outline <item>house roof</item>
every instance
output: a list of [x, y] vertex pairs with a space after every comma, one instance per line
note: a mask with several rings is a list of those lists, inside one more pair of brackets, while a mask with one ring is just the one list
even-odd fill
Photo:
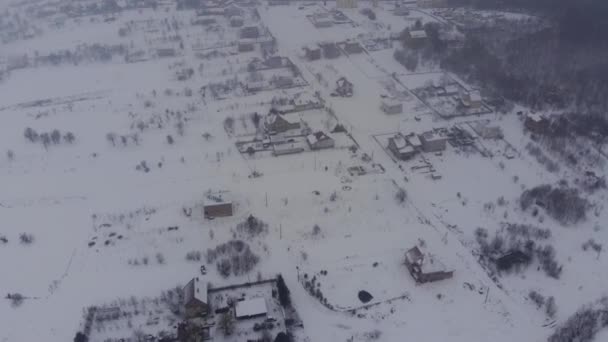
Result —
[[199, 277], [194, 277], [184, 288], [184, 302], [187, 304], [193, 300], [197, 300], [207, 304], [207, 283], [199, 279]]
[[448, 138], [445, 135], [438, 133], [434, 131], [429, 131], [422, 133], [420, 137], [424, 140], [427, 141], [433, 141], [444, 140]]
[[396, 148], [400, 150], [406, 147], [407, 146], [407, 142], [404, 137], [400, 134], [398, 134], [390, 138], [394, 144]]
[[410, 37], [416, 39], [420, 39], [427, 38], [427, 35], [425, 31], [423, 30], [414, 30], [409, 32]]
[[213, 192], [209, 191], [205, 194], [204, 205], [210, 205], [225, 204], [232, 203], [230, 192], [226, 191]]
[[420, 267], [420, 269], [423, 273], [444, 272], [448, 271], [448, 267], [440, 260], [436, 256], [427, 253], [426, 255], [416, 246], [407, 251], [405, 255], [406, 258], [409, 263], [416, 264]]
[[541, 122], [546, 119], [545, 118], [542, 114], [538, 113], [529, 113], [528, 115], [527, 113], [527, 118], [533, 121], [539, 123], [537, 122]]
[[416, 134], [411, 134], [406, 137], [409, 144], [413, 146], [414, 147], [420, 147], [422, 144], [419, 138]]
[[317, 132], [310, 134], [306, 137], [307, 140], [310, 145], [313, 145], [320, 141], [328, 140], [332, 140], [332, 138], [327, 135], [323, 132], [321, 131], [317, 131]]
[[482, 100], [482, 98], [480, 92], [476, 90], [469, 92], [470, 101], [473, 102], [481, 102]]
[[255, 298], [237, 302], [236, 304], [235, 313], [237, 318], [249, 317], [254, 316], [265, 314], [267, 313], [267, 308], [265, 299], [262, 297]]

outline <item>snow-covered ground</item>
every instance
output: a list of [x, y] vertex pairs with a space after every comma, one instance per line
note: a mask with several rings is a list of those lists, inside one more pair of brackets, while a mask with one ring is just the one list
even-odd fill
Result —
[[[291, 291], [293, 302], [305, 325], [304, 332], [310, 341], [366, 340], [371, 332], [381, 330], [380, 341], [467, 341], [544, 341], [553, 329], [542, 310], [537, 310], [527, 297], [531, 289], [556, 298], [558, 310], [555, 320], [558, 324], [584, 304], [606, 295], [605, 253], [582, 252], [581, 245], [591, 238], [607, 244], [604, 189], [587, 197], [600, 209], [575, 227], [563, 227], [547, 216], [543, 222], [520, 209], [518, 199], [523, 189], [579, 177], [580, 170], [565, 167], [551, 174], [525, 150], [531, 138], [523, 132], [523, 120], [514, 113], [443, 119], [411, 92], [443, 76], [438, 72], [410, 75], [392, 57], [394, 48], [309, 62], [302, 57], [302, 46], [328, 40], [341, 41], [369, 33], [398, 32], [420, 19], [423, 23], [438, 19], [416, 9], [406, 18], [393, 15], [388, 8], [377, 8], [379, 27], [355, 10], [343, 11], [355, 23], [316, 29], [306, 17], [323, 6], [258, 6], [261, 21], [252, 23], [266, 27], [277, 40], [278, 55], [290, 58], [301, 73], [305, 85], [288, 90], [265, 90], [246, 96], [236, 91], [223, 100], [201, 95], [201, 87], [236, 78], [243, 82], [251, 76], [247, 68], [250, 57], [262, 58], [259, 51], [213, 59], [200, 59], [192, 46], [236, 39], [236, 29], [206, 30], [189, 25], [195, 13], [167, 8], [124, 11], [109, 23], [100, 16], [69, 20], [62, 28], [47, 27], [42, 36], [1, 46], [6, 55], [76, 49], [83, 44], [122, 44], [146, 51], [157, 48], [149, 34], [136, 30], [121, 38], [117, 30], [135, 20], [176, 21], [177, 30], [161, 29], [157, 36], [181, 35], [185, 44], [177, 56], [130, 63], [115, 57], [111, 61], [31, 67], [13, 71], [0, 85], [0, 189], [0, 235], [8, 241], [0, 244], [0, 294], [21, 293], [27, 298], [17, 308], [7, 299], [0, 302], [0, 342], [69, 341], [81, 327], [84, 308], [134, 296], [153, 298], [199, 274], [200, 263], [186, 260], [187, 252], [208, 250], [239, 235], [236, 226], [252, 214], [268, 224], [268, 233], [246, 240], [261, 260], [252, 273], [223, 279], [212, 264], [205, 279], [216, 286], [236, 284], [282, 274]], [[336, 148], [275, 157], [268, 154], [242, 155], [234, 144], [259, 133], [249, 119], [252, 112], [267, 114], [273, 97], [302, 91], [319, 92], [328, 110], [310, 110], [286, 115], [302, 119], [314, 130], [327, 131], [339, 122], [351, 135], [337, 138], [339, 147], [357, 145], [358, 149]], [[520, 274], [502, 276], [495, 283], [478, 261], [474, 230], [483, 226], [493, 237], [503, 222], [528, 223], [551, 229], [551, 241], [564, 271], [559, 280], [549, 278], [534, 265]], [[478, 120], [489, 120], [503, 130], [504, 140], [477, 140], [493, 157], [464, 152], [450, 145], [440, 156], [428, 152], [409, 161], [396, 161], [381, 136], [465, 125]], [[453, 279], [417, 286], [403, 264], [405, 250], [422, 243], [455, 271]], [[201, 210], [205, 191], [230, 190], [235, 200], [235, 216], [205, 220]], [[40, 142], [29, 142], [23, 135], [28, 126], [38, 132], [72, 132], [76, 140], [45, 146]], [[404, 113], [389, 116], [380, 110], [381, 94], [398, 94]], [[304, 288], [303, 274], [316, 277], [331, 309], [326, 308]], [[337, 79], [345, 76], [354, 86], [353, 98], [332, 97]], [[411, 167], [428, 162], [443, 176], [438, 181]], [[175, 76], [176, 62], [195, 70], [192, 78], [179, 82]], [[354, 165], [381, 171], [352, 176], [347, 170]], [[374, 298], [365, 309], [356, 294], [367, 290]], [[228, 117], [235, 119], [236, 133], [228, 135], [224, 125]], [[109, 327], [91, 340], [123, 334]], [[518, 152], [513, 160], [503, 156], [507, 144]], [[403, 204], [394, 197], [401, 187], [408, 193]], [[489, 211], [486, 205], [502, 197], [506, 202]], [[33, 243], [19, 242], [22, 233], [33, 235]], [[144, 319], [128, 329], [148, 329]], [[266, 79], [284, 71], [269, 70]]]

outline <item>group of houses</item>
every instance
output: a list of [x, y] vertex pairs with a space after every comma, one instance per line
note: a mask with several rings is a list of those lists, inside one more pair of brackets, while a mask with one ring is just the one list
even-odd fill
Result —
[[[311, 150], [318, 150], [327, 149], [335, 147], [335, 140], [322, 131], [311, 131], [308, 129], [303, 129], [303, 124], [299, 121], [293, 120], [275, 111], [267, 115], [264, 121], [264, 130], [268, 137], [264, 139], [264, 145], [268, 146], [272, 146], [274, 156], [299, 153], [305, 151], [307, 146]], [[305, 137], [305, 142], [298, 138], [303, 133]]]
[[[191, 279], [183, 289], [183, 311], [185, 320], [178, 327], [178, 339], [186, 341], [204, 341], [213, 340], [218, 333], [216, 329], [222, 329], [220, 322], [223, 315], [228, 315], [237, 329], [242, 325], [239, 335], [256, 335], [256, 326], [265, 329], [273, 328], [284, 329], [284, 315], [278, 304], [278, 298], [272, 298], [276, 292], [276, 279], [264, 280], [256, 282], [237, 285], [232, 285], [220, 288], [209, 288], [207, 282], [202, 278], [198, 276]], [[250, 331], [244, 330], [253, 327]]]
[[316, 44], [309, 44], [302, 47], [305, 59], [311, 61], [320, 60], [321, 58], [332, 59], [338, 58], [343, 52], [349, 55], [362, 53], [365, 51], [362, 45], [356, 40], [352, 39], [348, 39], [339, 43], [329, 41]]
[[409, 160], [421, 152], [425, 152], [429, 153], [436, 152], [440, 152], [446, 149], [448, 140], [447, 131], [444, 129], [436, 129], [419, 134], [412, 133], [406, 134], [398, 133], [388, 139], [388, 150], [396, 157], [400, 160]]

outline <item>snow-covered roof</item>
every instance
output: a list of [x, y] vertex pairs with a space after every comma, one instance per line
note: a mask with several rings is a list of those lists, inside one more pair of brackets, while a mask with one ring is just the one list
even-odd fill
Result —
[[398, 134], [391, 138], [397, 149], [401, 150], [401, 149], [406, 147], [407, 145], [407, 143], [405, 139], [401, 134]]
[[382, 105], [388, 107], [398, 106], [402, 105], [402, 102], [395, 98], [391, 98], [386, 98], [382, 100]]
[[205, 195], [205, 199], [204, 204], [206, 205], [210, 205], [225, 204], [232, 203], [230, 192], [226, 191], [222, 191], [220, 192], [207, 192]]
[[319, 131], [308, 135], [307, 135], [306, 139], [310, 145], [314, 145], [316, 143], [320, 141], [332, 139], [323, 132]]
[[197, 277], [195, 277], [185, 286], [184, 291], [184, 300], [186, 304], [193, 300], [193, 299], [198, 300], [204, 303], [207, 303], [207, 283], [203, 281]]
[[420, 147], [422, 144], [419, 138], [416, 134], [412, 134], [408, 136], [407, 135], [407, 139], [408, 143], [414, 147]]
[[482, 98], [480, 92], [476, 90], [469, 92], [470, 100], [472, 102], [481, 102], [482, 100]]
[[235, 313], [237, 318], [242, 318], [263, 315], [267, 313], [267, 308], [265, 298], [261, 297], [240, 301], [236, 303]]
[[425, 31], [423, 30], [412, 30], [414, 31], [410, 31], [410, 37], [416, 39], [420, 39], [427, 38], [427, 35]]
[[448, 138], [445, 135], [438, 133], [434, 131], [428, 131], [423, 133], [422, 133], [421, 137], [426, 141], [431, 141], [444, 140]]
[[540, 122], [544, 120], [545, 118], [542, 114], [538, 113], [529, 113], [528, 115], [527, 113], [527, 118], [535, 122]]

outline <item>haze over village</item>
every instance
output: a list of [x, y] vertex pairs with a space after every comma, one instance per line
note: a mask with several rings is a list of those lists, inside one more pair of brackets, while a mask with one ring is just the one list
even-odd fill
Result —
[[608, 5], [596, 0], [153, 0], [22, 0], [0, 3], [0, 319], [0, 342], [64, 341], [85, 342], [160, 342], [493, 341], [599, 342], [608, 340], [608, 260], [602, 245], [608, 243], [606, 169], [608, 134]]

